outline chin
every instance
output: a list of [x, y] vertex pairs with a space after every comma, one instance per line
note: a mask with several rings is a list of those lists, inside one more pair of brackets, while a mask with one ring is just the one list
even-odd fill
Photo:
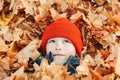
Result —
[[60, 65], [62, 65], [66, 62], [64, 61], [63, 61], [58, 58], [54, 60], [55, 64]]
[[61, 62], [55, 62], [56, 65], [63, 65], [65, 63]]
[[61, 56], [60, 58], [60, 56], [56, 56], [56, 58], [55, 56], [53, 61], [58, 65], [63, 65], [66, 61], [66, 57]]

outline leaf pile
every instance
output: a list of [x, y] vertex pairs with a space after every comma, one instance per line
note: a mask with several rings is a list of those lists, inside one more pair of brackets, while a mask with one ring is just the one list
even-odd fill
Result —
[[[0, 80], [55, 80], [119, 80], [120, 78], [120, 1], [118, 0], [0, 0]], [[59, 18], [63, 17], [67, 18], [78, 26], [82, 34], [84, 46], [81, 57], [80, 64], [76, 69], [77, 73], [74, 75], [69, 75], [65, 66], [61, 66], [55, 65], [54, 61], [51, 65], [48, 65], [48, 64], [47, 60], [43, 60], [40, 66], [34, 63], [33, 61], [36, 60], [39, 55], [42, 55], [41, 50], [40, 52], [41, 37], [43, 33], [45, 28], [55, 20]]]

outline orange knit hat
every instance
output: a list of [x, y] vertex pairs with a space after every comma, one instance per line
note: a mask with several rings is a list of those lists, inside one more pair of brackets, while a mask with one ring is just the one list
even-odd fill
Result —
[[44, 52], [46, 52], [46, 44], [49, 39], [59, 37], [63, 37], [68, 39], [72, 42], [76, 49], [76, 53], [77, 51], [78, 56], [81, 56], [81, 52], [83, 47], [82, 38], [81, 34], [77, 26], [71, 22], [67, 19], [65, 18], [60, 18], [58, 19], [47, 27], [44, 32], [42, 36], [42, 41], [41, 45], [43, 53]]

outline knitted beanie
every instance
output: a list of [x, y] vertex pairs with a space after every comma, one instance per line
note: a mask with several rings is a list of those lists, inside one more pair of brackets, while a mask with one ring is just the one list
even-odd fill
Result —
[[46, 52], [46, 45], [49, 39], [53, 38], [60, 37], [66, 38], [71, 41], [75, 48], [78, 55], [79, 56], [81, 56], [81, 52], [83, 47], [82, 38], [80, 31], [77, 26], [68, 20], [69, 19], [64, 18], [60, 18], [58, 19], [49, 25], [45, 30], [42, 36], [42, 41], [41, 45], [43, 53], [44, 52]]

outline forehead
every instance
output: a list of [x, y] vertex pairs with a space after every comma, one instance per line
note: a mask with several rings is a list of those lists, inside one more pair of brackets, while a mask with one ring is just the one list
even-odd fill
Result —
[[52, 40], [69, 40], [69, 39], [61, 37], [57, 37], [55, 38], [51, 38], [47, 41]]

